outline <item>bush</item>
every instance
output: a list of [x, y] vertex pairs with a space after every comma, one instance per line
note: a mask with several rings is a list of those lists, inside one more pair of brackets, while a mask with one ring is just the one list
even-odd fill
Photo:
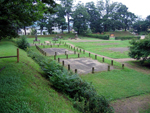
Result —
[[22, 36], [21, 39], [17, 40], [17, 42], [16, 42], [18, 47], [25, 50], [29, 47], [29, 42], [28, 44], [27, 37], [26, 36]]
[[122, 37], [115, 37], [116, 40], [127, 40], [136, 39], [140, 39], [142, 37], [138, 36], [136, 37], [130, 36], [126, 36]]
[[130, 45], [130, 50], [129, 55], [130, 57], [135, 59], [143, 61], [141, 62], [143, 63], [145, 61], [150, 59], [149, 57], [150, 53], [150, 48], [149, 50], [150, 46], [150, 38], [146, 38], [148, 39], [136, 40], [134, 40], [130, 41], [131, 47]]
[[85, 34], [85, 36], [90, 37], [96, 38], [100, 39], [109, 40], [109, 35], [105, 35], [95, 34]]
[[73, 74], [72, 72], [69, 72], [59, 64], [56, 61], [48, 59], [45, 57], [30, 50], [28, 52], [29, 56], [33, 58], [41, 67], [44, 72], [46, 73], [49, 78], [49, 79], [52, 84], [52, 86], [60, 92], [62, 92], [66, 94], [75, 101], [74, 107], [76, 107], [79, 111], [83, 112], [98, 113], [102, 113], [107, 112], [111, 113], [112, 111], [111, 107], [110, 107], [108, 102], [105, 98], [105, 97], [97, 95], [97, 94], [94, 88], [91, 84], [87, 82], [82, 80], [77, 74]]

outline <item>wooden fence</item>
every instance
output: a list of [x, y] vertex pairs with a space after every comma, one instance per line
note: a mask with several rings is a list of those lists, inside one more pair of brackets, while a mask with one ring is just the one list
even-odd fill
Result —
[[44, 55], [46, 56], [46, 52], [44, 51], [39, 47], [35, 44], [36, 48]]

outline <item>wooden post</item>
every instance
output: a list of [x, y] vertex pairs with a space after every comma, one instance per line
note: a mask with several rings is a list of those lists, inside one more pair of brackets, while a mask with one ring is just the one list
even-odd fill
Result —
[[19, 63], [19, 48], [17, 48], [17, 63]]
[[67, 55], [67, 51], [65, 51], [65, 55]]
[[68, 54], [66, 54], [66, 59], [68, 59]]
[[68, 71], [70, 71], [70, 64], [68, 64]]
[[56, 60], [56, 55], [54, 55], [54, 60]]
[[57, 52], [55, 52], [55, 56], [57, 56]]
[[97, 59], [97, 55], [95, 55], [95, 59]]
[[83, 54], [85, 54], [85, 50], [83, 50]]
[[80, 51], [81, 53], [81, 48]]
[[111, 60], [111, 64], [113, 67], [113, 60]]
[[124, 69], [124, 64], [122, 64], [122, 69]]
[[94, 67], [92, 67], [92, 73], [94, 73]]
[[76, 51], [74, 51], [74, 54], [76, 54]]
[[59, 43], [58, 46], [59, 48]]
[[78, 52], [78, 57], [79, 59], [80, 55]]
[[90, 54], [89, 52], [89, 56], [90, 58]]
[[110, 71], [110, 65], [108, 65], [108, 71]]
[[58, 58], [58, 63], [60, 63], [60, 58]]
[[77, 69], [75, 69], [75, 73], [77, 73]]
[[64, 61], [62, 61], [62, 66], [64, 66]]
[[103, 56], [102, 62], [104, 62], [104, 58]]
[[52, 44], [51, 47], [52, 49]]

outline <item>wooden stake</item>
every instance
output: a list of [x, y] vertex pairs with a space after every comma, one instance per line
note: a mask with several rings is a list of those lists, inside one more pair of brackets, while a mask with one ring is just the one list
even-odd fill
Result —
[[62, 66], [64, 66], [64, 61], [62, 61]]
[[68, 64], [68, 71], [70, 71], [70, 64]]
[[113, 60], [111, 60], [111, 64], [113, 67]]
[[78, 57], [79, 59], [80, 55], [78, 52]]
[[102, 62], [104, 62], [104, 58], [103, 56]]
[[95, 55], [95, 59], [97, 59], [97, 55]]
[[124, 64], [122, 64], [122, 69], [124, 69]]
[[90, 54], [89, 52], [89, 56], [90, 58]]
[[94, 67], [92, 67], [92, 73], [94, 73]]
[[108, 71], [110, 71], [110, 65], [108, 65]]
[[60, 58], [58, 58], [58, 63], [60, 63]]
[[75, 69], [75, 73], [77, 73], [77, 69]]

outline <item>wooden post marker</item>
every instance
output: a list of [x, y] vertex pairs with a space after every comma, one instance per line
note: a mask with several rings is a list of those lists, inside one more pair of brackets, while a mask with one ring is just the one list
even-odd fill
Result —
[[75, 73], [77, 73], [77, 69], [75, 69]]
[[58, 58], [58, 63], [60, 63], [60, 58]]
[[54, 60], [56, 60], [56, 55], [54, 55]]
[[94, 67], [92, 67], [92, 73], [94, 73]]
[[80, 51], [81, 53], [81, 48]]
[[17, 64], [19, 61], [19, 48], [17, 48]]
[[97, 59], [97, 55], [95, 55], [95, 59]]
[[62, 61], [62, 66], [64, 66], [64, 61]]
[[68, 54], [66, 54], [66, 59], [68, 59]]
[[55, 56], [57, 56], [57, 52], [55, 52]]
[[113, 67], [113, 60], [111, 60], [111, 64]]
[[52, 49], [52, 44], [51, 47]]
[[85, 50], [83, 50], [83, 54], [85, 54]]
[[78, 58], [80, 58], [80, 54], [78, 52]]
[[104, 62], [104, 58], [103, 56], [102, 62]]
[[67, 51], [65, 51], [65, 55], [67, 55]]
[[110, 65], [108, 65], [108, 71], [110, 71]]
[[122, 64], [122, 69], [124, 69], [124, 64]]
[[89, 56], [90, 58], [90, 54], [89, 52]]
[[70, 64], [68, 64], [68, 71], [70, 71]]

